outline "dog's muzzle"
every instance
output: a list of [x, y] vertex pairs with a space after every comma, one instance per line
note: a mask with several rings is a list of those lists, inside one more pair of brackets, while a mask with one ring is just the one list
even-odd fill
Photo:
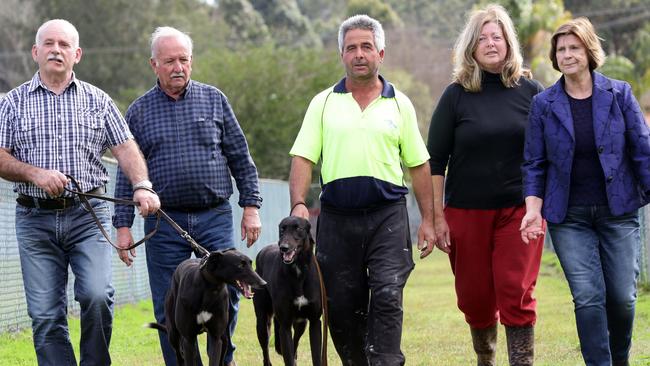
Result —
[[281, 243], [279, 246], [283, 261], [285, 264], [289, 264], [293, 263], [296, 257], [297, 249], [297, 248], [292, 249], [291, 250], [289, 245], [285, 243]]

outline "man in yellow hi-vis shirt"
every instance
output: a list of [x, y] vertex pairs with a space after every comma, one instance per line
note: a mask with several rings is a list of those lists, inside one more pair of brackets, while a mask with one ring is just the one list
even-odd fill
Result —
[[312, 169], [322, 155], [322, 182], [321, 209], [317, 233], [317, 258], [321, 267], [328, 297], [329, 323], [332, 338], [343, 365], [404, 365], [405, 359], [400, 349], [403, 312], [402, 307], [403, 288], [414, 265], [409, 230], [407, 210], [404, 197], [408, 190], [404, 183], [401, 163], [408, 166], [423, 222], [418, 231], [418, 247], [423, 258], [432, 251], [434, 244], [432, 186], [428, 161], [429, 156], [418, 128], [414, 109], [410, 100], [379, 74], [379, 66], [384, 56], [384, 33], [380, 22], [365, 15], [356, 15], [343, 22], [339, 30], [339, 48], [346, 75], [340, 82], [318, 94], [309, 105], [300, 131], [290, 153], [293, 157], [290, 181], [292, 215], [308, 218], [309, 214], [304, 203], [311, 181]]

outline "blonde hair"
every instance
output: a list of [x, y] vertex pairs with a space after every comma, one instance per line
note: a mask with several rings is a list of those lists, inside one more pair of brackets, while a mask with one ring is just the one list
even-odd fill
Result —
[[560, 71], [557, 61], [556, 55], [557, 49], [557, 44], [559, 37], [567, 35], [575, 35], [582, 43], [586, 47], [590, 70], [591, 71], [603, 65], [606, 57], [601, 45], [600, 39], [596, 33], [592, 23], [585, 17], [579, 17], [563, 24], [556, 30], [551, 39], [551, 49], [549, 53], [550, 59], [555, 70]]
[[472, 92], [481, 92], [482, 71], [474, 56], [482, 28], [486, 24], [491, 22], [499, 25], [503, 33], [507, 46], [507, 52], [504, 62], [504, 66], [501, 72], [501, 79], [504, 85], [509, 88], [517, 86], [520, 77], [529, 75], [523, 67], [523, 60], [517, 35], [512, 21], [506, 10], [499, 4], [489, 4], [483, 9], [473, 11], [455, 44], [453, 54], [454, 66], [453, 81], [461, 85], [466, 90]]

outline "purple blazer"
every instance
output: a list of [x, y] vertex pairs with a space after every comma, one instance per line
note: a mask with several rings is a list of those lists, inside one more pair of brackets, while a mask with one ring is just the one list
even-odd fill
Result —
[[[650, 199], [650, 130], [628, 83], [608, 78], [597, 72], [592, 72], [593, 86], [592, 100], [594, 132], [597, 151], [605, 179], [608, 203], [611, 213], [616, 216], [631, 212], [648, 203]], [[529, 115], [529, 122], [526, 132], [524, 152], [524, 162], [522, 166], [524, 196], [535, 196], [543, 199], [542, 215], [548, 222], [561, 223], [565, 218], [569, 200], [570, 180], [575, 145], [573, 120], [567, 95], [561, 78], [551, 87], [534, 97]]]

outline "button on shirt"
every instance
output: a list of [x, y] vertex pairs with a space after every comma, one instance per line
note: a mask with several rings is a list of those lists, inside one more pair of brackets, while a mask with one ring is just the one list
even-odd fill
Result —
[[[231, 173], [235, 180], [239, 193], [239, 206], [260, 206], [261, 201], [258, 184], [257, 170], [250, 155], [245, 137], [225, 95], [215, 87], [190, 80], [184, 94], [177, 101], [170, 97], [157, 85], [135, 101], [129, 108], [126, 115], [127, 122], [146, 159], [153, 188], [159, 195], [163, 208], [207, 208], [224, 199], [228, 199], [233, 192]], [[117, 205], [113, 222], [115, 227], [131, 226], [133, 221], [133, 206]], [[119, 170], [115, 196], [122, 198], [132, 197], [132, 187], [124, 175]]]
[[[101, 162], [101, 157], [106, 148], [118, 145], [132, 137], [124, 120], [116, 106], [107, 94], [96, 87], [75, 78], [74, 73], [70, 83], [61, 95], [56, 95], [43, 84], [37, 72], [31, 80], [12, 90], [0, 102], [0, 147], [11, 150], [12, 155], [20, 161], [44, 169], [55, 170], [74, 176], [84, 192], [107, 184], [110, 175]], [[49, 198], [46, 193], [32, 183], [16, 182], [13, 189], [18, 193], [41, 198]], [[66, 196], [72, 195], [66, 191]]]

